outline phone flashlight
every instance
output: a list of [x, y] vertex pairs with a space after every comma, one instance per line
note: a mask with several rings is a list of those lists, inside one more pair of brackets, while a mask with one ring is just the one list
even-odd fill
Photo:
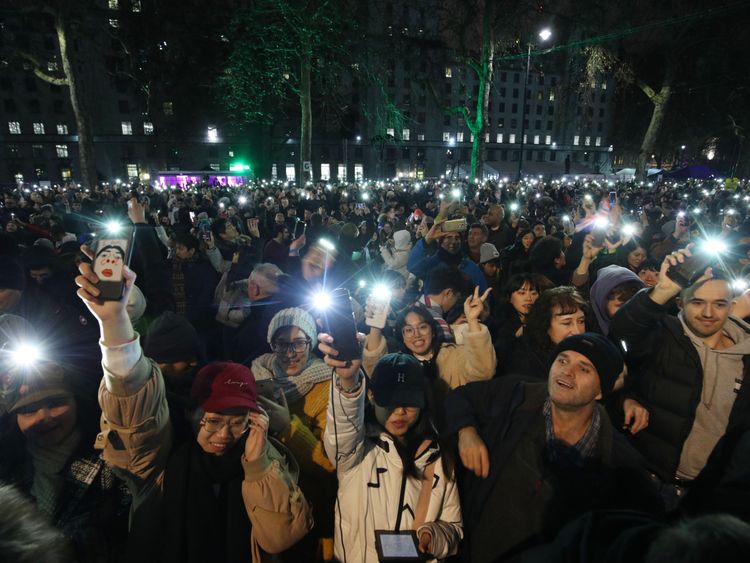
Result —
[[519, 207], [518, 203], [511, 203], [510, 206], [511, 211], [515, 212], [516, 211], [520, 208]]
[[107, 231], [111, 234], [117, 234], [122, 230], [122, 226], [119, 222], [115, 221], [108, 221], [105, 226]]
[[627, 236], [631, 236], [635, 234], [636, 230], [635, 225], [631, 224], [627, 224], [623, 226], [622, 230], [622, 234], [626, 235]]
[[43, 359], [43, 354], [41, 349], [39, 346], [29, 343], [19, 343], [13, 348], [7, 351], [11, 365], [17, 368], [29, 368], [31, 367]]

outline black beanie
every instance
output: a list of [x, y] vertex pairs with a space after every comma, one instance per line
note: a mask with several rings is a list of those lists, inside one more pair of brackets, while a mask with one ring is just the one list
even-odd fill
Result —
[[557, 357], [559, 353], [570, 350], [580, 353], [590, 360], [596, 369], [600, 382], [601, 393], [603, 398], [610, 394], [619, 375], [622, 371], [624, 364], [622, 354], [615, 344], [605, 337], [597, 333], [588, 332], [571, 336], [561, 341], [554, 350], [553, 358]]
[[4, 255], [0, 255], [0, 289], [24, 290], [25, 286], [24, 273], [20, 264], [12, 258]]
[[195, 329], [186, 318], [171, 311], [165, 311], [152, 321], [144, 338], [143, 347], [145, 355], [158, 363], [172, 363], [180, 361], [189, 361], [199, 359], [201, 355], [199, 338]]

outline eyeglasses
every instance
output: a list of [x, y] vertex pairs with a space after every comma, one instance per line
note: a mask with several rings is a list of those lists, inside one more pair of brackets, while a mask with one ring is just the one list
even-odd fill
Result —
[[402, 328], [402, 336], [406, 338], [413, 338], [419, 333], [420, 335], [424, 335], [428, 334], [431, 330], [431, 326], [426, 323], [422, 323], [416, 326], [407, 325]]
[[218, 433], [226, 426], [228, 426], [231, 434], [236, 437], [240, 436], [246, 432], [249, 426], [249, 420], [247, 417], [240, 419], [228, 420], [212, 417], [210, 418], [202, 418], [200, 422], [201, 426], [209, 433]]
[[305, 351], [311, 343], [311, 339], [296, 339], [290, 342], [280, 341], [273, 342], [271, 345], [273, 351], [280, 354], [287, 354], [291, 350], [295, 353], [300, 353]]

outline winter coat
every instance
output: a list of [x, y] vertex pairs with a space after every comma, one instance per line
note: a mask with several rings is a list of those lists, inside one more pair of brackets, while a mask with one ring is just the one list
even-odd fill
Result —
[[[404, 476], [402, 461], [390, 436], [386, 432], [366, 431], [364, 414], [366, 397], [364, 384], [355, 396], [342, 394], [333, 383], [331, 390], [324, 441], [327, 454], [336, 467], [339, 483], [335, 533], [335, 553], [337, 560], [348, 563], [379, 561], [374, 541], [376, 530], [396, 530], [397, 518], [400, 513], [401, 519], [399, 530], [416, 530], [418, 536], [425, 528], [433, 535], [432, 551], [436, 559], [440, 560], [456, 553], [463, 534], [462, 519], [458, 491], [455, 481], [447, 476], [438, 447], [433, 443], [415, 459], [415, 466], [422, 475], [430, 464], [434, 465], [434, 475], [424, 480]], [[423, 484], [432, 487], [426, 513], [419, 523], [414, 521]]]
[[[671, 482], [675, 476], [684, 444], [694, 424], [696, 410], [703, 391], [703, 370], [700, 357], [678, 318], [668, 315], [666, 309], [650, 299], [648, 289], [644, 289], [621, 307], [610, 322], [610, 338], [617, 342], [624, 341], [628, 351], [626, 358], [633, 381], [632, 393], [639, 402], [650, 411], [649, 426], [633, 437], [633, 443], [646, 459], [652, 469], [664, 482]], [[743, 385], [740, 381], [737, 391], [738, 395], [731, 410], [725, 436], [720, 440], [715, 449], [720, 448], [750, 429], [750, 385]], [[750, 370], [750, 354], [743, 357], [744, 370], [743, 377], [746, 381]], [[727, 321], [739, 323], [730, 317]]]
[[590, 291], [590, 295], [592, 306], [594, 312], [602, 334], [606, 335], [609, 333], [610, 319], [607, 313], [607, 299], [610, 292], [617, 286], [623, 283], [628, 282], [635, 284], [639, 289], [645, 287], [644, 282], [634, 273], [630, 270], [621, 266], [611, 265], [598, 270], [597, 278], [591, 287]]
[[[133, 496], [132, 517], [139, 537], [152, 549], [160, 545], [154, 534], [160, 530], [159, 516], [168, 459], [172, 452], [172, 431], [167, 404], [164, 380], [158, 367], [144, 356], [137, 338], [131, 342], [115, 347], [102, 346], [102, 364], [104, 375], [99, 388], [99, 402], [102, 410], [101, 432], [97, 437], [97, 447], [103, 449], [104, 459], [127, 484]], [[252, 531], [247, 546], [254, 563], [266, 560], [267, 555], [284, 551], [305, 535], [312, 526], [311, 509], [296, 484], [296, 467], [290, 454], [287, 458], [269, 441], [263, 456], [250, 462], [242, 456], [244, 475], [242, 494], [247, 515], [252, 525]], [[176, 515], [164, 515], [170, 519]]]
[[450, 264], [444, 260], [440, 252], [430, 255], [423, 239], [419, 239], [409, 254], [407, 266], [409, 271], [419, 278], [426, 281], [429, 277], [430, 273], [441, 267], [454, 265], [465, 275], [469, 278], [474, 286], [479, 286], [481, 294], [487, 289], [487, 283], [483, 273], [476, 264], [466, 257], [460, 257], [455, 264]]

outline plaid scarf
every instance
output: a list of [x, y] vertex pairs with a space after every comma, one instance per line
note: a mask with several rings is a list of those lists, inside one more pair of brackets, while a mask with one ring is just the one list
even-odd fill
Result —
[[576, 466], [582, 468], [587, 458], [594, 457], [601, 426], [601, 417], [599, 404], [595, 405], [591, 422], [587, 430], [578, 442], [571, 446], [555, 437], [551, 411], [551, 400], [547, 398], [543, 407], [543, 413], [545, 421], [546, 441], [545, 453], [548, 460], [557, 465], [564, 467]]

